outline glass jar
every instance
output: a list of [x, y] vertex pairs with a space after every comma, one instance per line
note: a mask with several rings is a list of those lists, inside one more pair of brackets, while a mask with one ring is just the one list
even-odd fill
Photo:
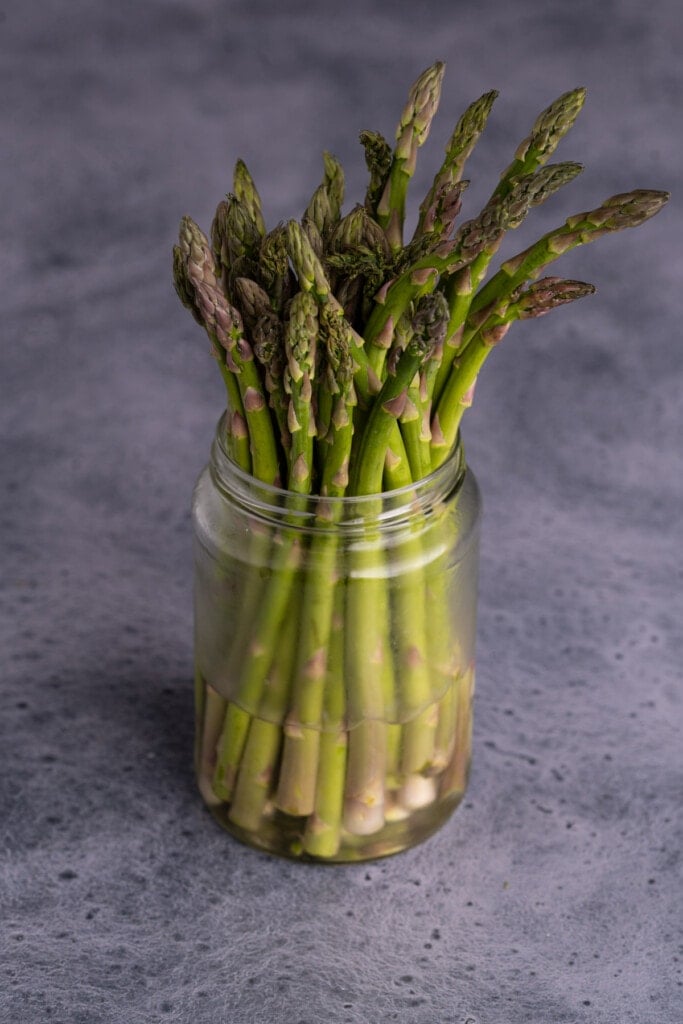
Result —
[[273, 853], [304, 860], [339, 862], [367, 859], [395, 853], [425, 839], [444, 823], [464, 796], [470, 762], [480, 498], [475, 478], [466, 467], [460, 446], [435, 473], [409, 487], [372, 496], [335, 498], [307, 497], [260, 483], [235, 465], [227, 453], [224, 423], [220, 421], [209, 461], [194, 492], [196, 768], [200, 792], [215, 818], [238, 839]]

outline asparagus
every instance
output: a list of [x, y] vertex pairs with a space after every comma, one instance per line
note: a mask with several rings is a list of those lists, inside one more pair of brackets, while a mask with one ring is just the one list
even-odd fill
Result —
[[[412, 478], [416, 480], [428, 475], [431, 470], [430, 448], [431, 434], [429, 419], [430, 404], [429, 378], [443, 356], [443, 346], [448, 320], [448, 305], [443, 294], [437, 292], [426, 296], [419, 302], [411, 323], [411, 332], [416, 332], [426, 338], [428, 349], [427, 357], [408, 389], [407, 400], [400, 417], [400, 427], [408, 457]], [[426, 369], [428, 363], [432, 364], [428, 372]]]
[[486, 93], [469, 106], [456, 125], [447, 145], [445, 159], [435, 178], [431, 188], [420, 206], [420, 214], [415, 234], [418, 237], [432, 230], [434, 210], [444, 190], [460, 182], [465, 164], [485, 127], [494, 102], [499, 94], [494, 90]]
[[465, 410], [471, 403], [471, 395], [481, 368], [491, 352], [503, 339], [514, 321], [542, 316], [554, 308], [593, 293], [595, 286], [583, 282], [567, 281], [557, 278], [545, 278], [520, 294], [503, 295], [489, 307], [485, 307], [484, 315], [476, 318], [476, 325], [459, 359], [456, 373], [452, 373], [435, 413], [432, 426], [432, 467], [437, 468], [454, 445], [460, 421]]
[[[336, 717], [343, 703], [340, 678], [328, 680], [329, 664], [328, 653], [336, 588], [337, 539], [333, 533], [323, 532], [310, 546], [302, 603], [307, 612], [301, 624], [290, 711], [285, 727], [285, 740], [276, 803], [285, 812], [299, 816], [316, 812], [316, 793], [320, 791], [330, 794], [335, 784], [331, 779], [321, 778], [317, 770], [326, 691], [331, 703], [330, 713]], [[336, 367], [334, 382], [339, 393], [328, 429], [331, 435], [322, 478], [321, 494], [332, 497], [342, 496], [346, 486], [352, 427], [349, 405], [353, 401], [352, 364], [344, 333], [328, 329], [324, 334], [327, 368]], [[326, 526], [327, 509], [324, 504], [317, 515], [321, 525]], [[299, 295], [315, 309], [315, 301], [308, 292]], [[337, 747], [334, 743], [326, 755], [331, 758]], [[289, 359], [299, 361], [299, 357], [293, 352]], [[330, 373], [326, 375], [329, 390]]]
[[243, 160], [238, 160], [235, 165], [233, 186], [235, 195], [242, 204], [248, 214], [250, 222], [254, 225], [259, 236], [263, 238], [266, 233], [265, 223], [263, 217], [261, 199], [251, 176]]
[[251, 469], [251, 459], [242, 398], [238, 384], [227, 363], [224, 349], [220, 344], [217, 334], [215, 311], [207, 295], [204, 280], [205, 276], [211, 288], [217, 288], [215, 272], [211, 267], [207, 240], [191, 219], [185, 216], [181, 223], [178, 245], [173, 248], [174, 264], [173, 271], [175, 289], [181, 301], [190, 311], [197, 322], [204, 327], [211, 341], [213, 354], [217, 362], [226, 388], [228, 407], [228, 433], [231, 454], [238, 465], [248, 473]]
[[[244, 161], [236, 162], [232, 190], [218, 205], [208, 240], [190, 217], [184, 217], [173, 255], [173, 282], [180, 300], [206, 331], [226, 387], [228, 451], [239, 467], [267, 485], [286, 484], [282, 527], [268, 528], [252, 517], [245, 563], [253, 567], [241, 590], [241, 607], [215, 648], [231, 652], [210, 678], [198, 662], [195, 686], [198, 729], [197, 770], [204, 799], [243, 836], [273, 836], [278, 822], [290, 821], [289, 853], [331, 860], [392, 849], [391, 830], [426, 805], [450, 807], [463, 795], [469, 761], [474, 673], [469, 626], [461, 622], [462, 645], [449, 622], [448, 557], [440, 531], [450, 517], [440, 503], [386, 541], [381, 530], [382, 489], [405, 488], [407, 505], [420, 482], [454, 453], [453, 474], [463, 472], [459, 428], [483, 364], [515, 322], [537, 317], [595, 291], [588, 283], [539, 276], [559, 255], [608, 233], [642, 223], [661, 209], [669, 194], [642, 190], [611, 197], [597, 209], [571, 217], [485, 277], [505, 234], [582, 170], [576, 162], [548, 163], [582, 108], [586, 90], [569, 90], [540, 114], [478, 216], [455, 228], [465, 192], [464, 167], [489, 118], [497, 93], [485, 93], [459, 118], [420, 210], [413, 239], [403, 245], [407, 190], [438, 105], [444, 67], [437, 62], [418, 78], [399, 121], [394, 150], [378, 132], [360, 133], [370, 177], [363, 203], [343, 214], [344, 174], [335, 156], [323, 154], [324, 174], [301, 219], [267, 230], [260, 198]], [[365, 524], [362, 538], [343, 551], [338, 530], [342, 497], [356, 499]], [[316, 497], [315, 528], [310, 537], [297, 526], [311, 494]]]
[[591, 242], [612, 232], [638, 226], [657, 214], [669, 199], [669, 192], [653, 190], [635, 190], [610, 197], [597, 209], [568, 218], [564, 225], [552, 230], [522, 252], [503, 263], [499, 271], [477, 294], [472, 304], [472, 311], [477, 312], [493, 301], [510, 294], [528, 279], [538, 274], [545, 266], [577, 246]]
[[370, 175], [370, 179], [366, 192], [364, 204], [369, 214], [375, 216], [377, 212], [377, 206], [384, 190], [392, 163], [392, 150], [390, 144], [379, 132], [363, 131], [360, 135], [360, 140], [364, 148], [366, 164]]
[[450, 307], [450, 312], [444, 352], [434, 385], [434, 397], [437, 401], [442, 392], [452, 364], [462, 341], [462, 330], [474, 295], [500, 245], [507, 230], [517, 228], [532, 208], [544, 202], [583, 171], [582, 165], [574, 162], [567, 162], [548, 166], [536, 172], [531, 171], [520, 178], [502, 195], [496, 192], [485, 206], [478, 221], [473, 222], [474, 231], [480, 222], [489, 224], [491, 228], [485, 243], [469, 263], [447, 281], [444, 291]]
[[324, 246], [339, 220], [344, 193], [344, 174], [340, 163], [332, 154], [325, 152], [323, 156], [324, 166], [324, 176], [321, 185], [317, 188], [304, 213], [302, 221], [317, 254], [321, 257]]
[[393, 249], [398, 249], [402, 246], [403, 227], [408, 183], [414, 173], [418, 148], [424, 144], [438, 106], [445, 65], [441, 62], [437, 62], [423, 72], [411, 88], [407, 104], [401, 116], [396, 132], [396, 145], [387, 182], [377, 208], [377, 220], [385, 230]]
[[538, 116], [529, 135], [520, 144], [513, 160], [502, 174], [494, 195], [503, 197], [511, 191], [516, 180], [521, 176], [531, 173], [539, 166], [546, 163], [565, 134], [570, 130], [583, 106], [586, 95], [586, 88], [576, 88], [563, 94]]
[[289, 265], [285, 228], [280, 225], [267, 234], [262, 241], [259, 254], [259, 269], [261, 282], [269, 296], [273, 307], [279, 314], [283, 313], [287, 302], [292, 296], [294, 287], [292, 274]]

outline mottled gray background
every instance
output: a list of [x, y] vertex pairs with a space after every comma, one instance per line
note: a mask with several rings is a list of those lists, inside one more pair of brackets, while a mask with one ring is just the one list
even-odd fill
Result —
[[[0, 11], [2, 287], [2, 644], [0, 1021], [4, 1024], [271, 1024], [575, 1024], [675, 1024], [682, 1019], [680, 846], [682, 385], [681, 292], [681, 20], [678, 0], [375, 2], [32, 0]], [[367, 126], [391, 134], [409, 84], [436, 57], [449, 63], [441, 113], [422, 157], [415, 197], [426, 187], [454, 121], [468, 102], [492, 86], [502, 91], [475, 159], [466, 213], [473, 214], [542, 106], [573, 85], [588, 85], [589, 102], [559, 158], [585, 160], [587, 171], [533, 221], [539, 230], [633, 186], [673, 189], [676, 198], [656, 221], [564, 259], [561, 270], [596, 282], [598, 296], [510, 334], [483, 377], [464, 437], [485, 497], [475, 761], [469, 799], [440, 834], [418, 849], [376, 865], [326, 869], [281, 862], [241, 847], [221, 832], [201, 807], [192, 779], [190, 490], [207, 453], [223, 390], [202, 336], [175, 299], [170, 283], [170, 251], [180, 214], [189, 212], [206, 227], [241, 154], [260, 184], [270, 222], [299, 213], [320, 176], [320, 150], [330, 148], [346, 163], [350, 197], [360, 198], [366, 177], [356, 133]]]

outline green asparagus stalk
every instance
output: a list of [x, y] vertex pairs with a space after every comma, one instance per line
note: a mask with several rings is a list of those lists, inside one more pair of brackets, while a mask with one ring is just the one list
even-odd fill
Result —
[[498, 186], [492, 195], [504, 197], [511, 191], [518, 178], [534, 171], [540, 166], [546, 163], [557, 147], [560, 141], [573, 125], [584, 104], [586, 93], [585, 88], [576, 88], [563, 94], [538, 116], [529, 135], [520, 144], [510, 165], [503, 171]]
[[341, 841], [348, 740], [345, 724], [344, 643], [343, 587], [337, 583], [334, 596], [334, 608], [328, 644], [329, 649], [328, 670], [323, 701], [323, 726], [321, 730], [313, 812], [307, 822], [303, 839], [303, 848], [308, 855], [324, 858], [334, 857], [338, 853]]
[[277, 654], [268, 671], [256, 714], [248, 721], [246, 738], [235, 772], [235, 782], [230, 797], [230, 821], [249, 832], [257, 831], [274, 793], [283, 742], [283, 723], [286, 717], [296, 647], [298, 607], [295, 602], [288, 622], [281, 627], [277, 645]]
[[424, 71], [411, 88], [407, 104], [400, 119], [396, 132], [396, 145], [388, 178], [383, 194], [377, 206], [377, 220], [385, 230], [392, 248], [399, 249], [402, 244], [406, 199], [408, 184], [414, 173], [418, 148], [424, 144], [439, 102], [445, 65], [440, 61]]
[[374, 403], [364, 434], [358, 458], [353, 493], [360, 495], [375, 494], [382, 490], [382, 477], [387, 449], [393, 432], [405, 407], [408, 388], [413, 378], [419, 371], [435, 342], [426, 331], [413, 334], [405, 350], [392, 367]]
[[[485, 209], [489, 209], [519, 187], [520, 179], [536, 183], [536, 193], [526, 206], [522, 197], [520, 215], [511, 219], [506, 229], [517, 227], [530, 208], [543, 202], [559, 188], [573, 179], [581, 170], [581, 164], [562, 163], [545, 175], [529, 176], [548, 161], [562, 139], [572, 126], [584, 103], [586, 90], [579, 88], [563, 94], [539, 115], [530, 134], [519, 146], [513, 161], [504, 172]], [[454, 353], [460, 342], [460, 336], [473, 295], [479, 286], [502, 239], [502, 234], [494, 246], [485, 247], [469, 267], [465, 268], [447, 283], [446, 292], [451, 308], [451, 315], [447, 335], [448, 339], [445, 355], [436, 385], [435, 398], [439, 397], [446, 381]]]
[[355, 386], [358, 398], [367, 404], [371, 396], [379, 390], [379, 381], [369, 365], [364, 346], [364, 339], [355, 332], [344, 316], [342, 307], [332, 293], [331, 286], [323, 268], [301, 226], [295, 221], [290, 221], [287, 227], [288, 250], [298, 278], [301, 290], [312, 293], [321, 308], [321, 316], [337, 323], [348, 339], [357, 368], [355, 376]]
[[287, 249], [286, 232], [283, 226], [279, 225], [265, 236], [261, 244], [259, 256], [259, 265], [260, 281], [270, 298], [273, 307], [278, 314], [284, 314], [285, 305], [294, 293], [294, 282], [292, 273], [289, 266], [289, 258]]
[[[367, 544], [356, 553], [347, 592], [348, 663], [350, 708], [357, 725], [350, 731], [348, 757], [349, 776], [345, 809], [346, 827], [357, 834], [369, 834], [381, 827], [384, 820], [384, 778], [386, 773], [388, 697], [393, 697], [387, 619], [389, 612], [386, 587], [381, 574], [382, 553], [377, 544], [378, 539], [370, 532]], [[386, 452], [392, 432], [405, 407], [409, 385], [435, 343], [430, 331], [426, 329], [413, 333], [404, 352], [391, 361], [390, 372], [374, 405], [365, 430], [357, 461], [358, 471], [352, 485], [353, 493], [373, 495], [381, 491]], [[398, 639], [399, 674], [402, 690], [398, 702], [408, 713], [417, 714], [428, 697], [429, 685], [423, 651], [402, 630]], [[398, 590], [399, 614], [410, 615], [402, 621], [414, 627], [413, 637], [424, 637], [424, 605], [420, 573], [413, 573]], [[430, 751], [409, 741], [403, 745], [403, 771], [419, 770]], [[381, 687], [376, 684], [379, 677], [384, 681]]]
[[364, 207], [359, 205], [340, 220], [330, 239], [325, 265], [330, 269], [330, 284], [335, 295], [343, 308], [346, 319], [352, 324], [365, 322], [368, 307], [372, 304], [372, 298], [384, 280], [392, 260], [389, 246], [384, 233], [377, 223], [371, 219]]
[[386, 284], [375, 296], [376, 304], [365, 328], [364, 335], [367, 348], [368, 363], [377, 380], [383, 376], [386, 357], [394, 342], [394, 331], [411, 304], [433, 291], [437, 283], [440, 269], [445, 269], [447, 265], [446, 261], [453, 248], [446, 242], [440, 250], [446, 254], [435, 253], [424, 257], [405, 271], [395, 280]]
[[364, 205], [369, 214], [375, 219], [377, 212], [377, 206], [382, 196], [392, 165], [392, 150], [390, 145], [380, 133], [366, 130], [360, 133], [360, 141], [364, 148], [367, 168], [370, 174], [370, 179], [366, 192]]
[[209, 260], [208, 245], [205, 238], [190, 218], [183, 218], [180, 230], [180, 244], [174, 247], [174, 282], [176, 291], [182, 302], [191, 312], [195, 320], [205, 328], [212, 344], [212, 351], [218, 365], [226, 388], [228, 409], [227, 423], [229, 446], [232, 457], [247, 473], [251, 470], [251, 459], [243, 403], [238, 383], [227, 364], [224, 350], [217, 337], [215, 312], [211, 303], [206, 296], [206, 290], [203, 284], [205, 275], [211, 287], [217, 289], [218, 284]]
[[215, 339], [225, 351], [225, 366], [237, 379], [244, 416], [249, 429], [251, 458], [254, 476], [267, 483], [275, 484], [279, 482], [279, 462], [269, 413], [261, 379], [254, 363], [253, 351], [244, 333], [241, 317], [238, 312], [227, 300], [216, 279], [212, 256], [206, 239], [198, 236], [199, 228], [191, 228], [202, 254], [202, 263], [188, 262], [188, 277], [194, 287], [197, 302], [206, 323], [210, 324]]
[[238, 160], [235, 164], [233, 186], [235, 195], [247, 212], [250, 222], [254, 225], [259, 236], [263, 238], [266, 233], [266, 229], [262, 211], [262, 205], [260, 197], [250, 173], [243, 160]]
[[471, 402], [471, 395], [481, 368], [493, 349], [501, 342], [514, 321], [542, 316], [554, 308], [593, 293], [594, 286], [583, 282], [564, 280], [557, 278], [545, 278], [518, 295], [503, 295], [497, 303], [485, 308], [484, 315], [476, 318], [476, 326], [451, 375], [435, 413], [432, 424], [432, 466], [437, 468], [453, 448], [462, 415]]
[[284, 375], [284, 388], [289, 397], [288, 424], [290, 440], [288, 488], [295, 493], [310, 494], [313, 472], [313, 441], [316, 431], [312, 407], [313, 382], [315, 374], [318, 327], [318, 307], [312, 296], [306, 292], [299, 292], [292, 301], [285, 336], [286, 365]]
[[419, 225], [412, 243], [434, 240], [432, 244], [436, 244], [447, 240], [451, 233], [453, 226], [462, 206], [462, 197], [465, 190], [469, 185], [469, 181], [460, 181], [452, 183], [447, 182], [440, 186], [424, 212], [422, 227]]
[[[308, 293], [299, 292], [292, 302], [285, 337], [286, 366], [284, 372], [284, 388], [289, 397], [288, 412], [288, 427], [291, 440], [288, 485], [290, 490], [299, 494], [308, 494], [311, 488], [314, 422], [311, 412], [312, 383], [315, 371], [315, 351], [318, 327], [316, 302]], [[245, 794], [252, 793], [258, 779], [272, 780], [276, 769], [274, 757], [279, 750], [275, 731], [278, 726], [269, 721], [261, 722], [260, 716], [251, 723], [238, 777], [235, 797], [238, 801], [238, 811], [231, 810], [231, 819], [244, 822], [251, 806], [252, 811], [262, 806], [265, 799], [265, 787], [262, 801], [255, 798], [251, 803]], [[284, 690], [282, 682], [278, 681], [271, 689], [271, 705], [275, 694], [280, 709]], [[283, 589], [291, 583], [291, 575], [289, 571], [279, 583]], [[282, 654], [281, 648], [274, 661], [281, 662]], [[288, 635], [284, 645], [288, 649], [291, 642]], [[243, 780], [246, 760], [247, 774]], [[301, 624], [304, 629], [306, 620], [305, 616]], [[290, 669], [295, 664], [293, 654]], [[277, 584], [271, 580], [270, 588]]]
[[[240, 315], [228, 302], [217, 281], [214, 260], [208, 241], [190, 218], [184, 218], [181, 227], [181, 246], [188, 250], [187, 277], [194, 290], [197, 306], [215, 341], [225, 352], [225, 366], [238, 380], [238, 392], [248, 427], [253, 474], [259, 479], [274, 484], [279, 481], [279, 465], [276, 445], [261, 379], [255, 367], [252, 349], [245, 336]], [[229, 703], [220, 741], [213, 783], [214, 793], [224, 799], [230, 799], [251, 715], [238, 703]], [[267, 670], [269, 664], [265, 652], [249, 661], [250, 670], [238, 688], [244, 704], [250, 705], [245, 696], [251, 697], [260, 690], [261, 682], [257, 672]], [[275, 591], [263, 612], [261, 621], [262, 631], [272, 636], [272, 629], [284, 611], [286, 600], [278, 602], [277, 588], [271, 588]], [[292, 574], [296, 560], [291, 564], [292, 553], [287, 549], [282, 556], [285, 577]]]
[[[635, 190], [628, 193], [618, 194], [609, 198], [597, 209], [570, 217], [563, 225], [552, 230], [522, 252], [503, 263], [499, 271], [475, 296], [471, 307], [473, 314], [510, 294], [527, 280], [538, 275], [542, 269], [565, 253], [580, 245], [589, 243], [609, 233], [640, 225], [658, 213], [669, 199], [669, 192], [653, 190]], [[467, 331], [463, 339], [465, 345], [469, 339]]]
[[468, 265], [463, 268], [446, 282], [444, 290], [450, 309], [450, 314], [443, 357], [435, 382], [434, 393], [435, 403], [441, 396], [453, 362], [462, 341], [462, 330], [475, 292], [486, 273], [488, 266], [498, 250], [506, 232], [519, 226], [532, 208], [545, 202], [561, 188], [573, 180], [583, 170], [582, 165], [572, 162], [548, 166], [520, 177], [504, 195], [495, 193], [487, 203], [477, 221], [472, 222], [475, 234], [480, 231], [479, 223], [488, 224], [487, 241]]
[[435, 178], [431, 188], [420, 206], [420, 214], [415, 234], [416, 238], [432, 231], [437, 207], [444, 190], [452, 187], [461, 180], [464, 167], [486, 125], [492, 106], [498, 94], [495, 90], [486, 93], [469, 106], [456, 125], [447, 145], [445, 159]]
[[312, 243], [318, 256], [322, 256], [323, 249], [340, 218], [344, 194], [344, 174], [341, 163], [331, 154], [327, 152], [323, 153], [324, 168], [323, 180], [314, 193], [304, 213], [302, 221], [311, 241], [311, 227], [313, 231], [313, 239], [318, 240], [318, 244]]
[[[317, 770], [325, 691], [332, 685], [328, 678], [329, 646], [336, 582], [337, 540], [333, 532], [323, 532], [311, 545], [307, 554], [307, 570], [304, 584], [303, 605], [308, 611], [302, 619], [289, 714], [285, 727], [285, 739], [276, 804], [290, 815], [305, 816], [314, 813], [318, 774]], [[336, 410], [328, 428], [335, 437], [331, 442], [322, 478], [322, 493], [334, 497], [344, 494], [351, 437], [349, 427], [352, 421], [348, 408]], [[342, 404], [347, 405], [352, 386], [350, 352], [344, 352], [345, 336], [341, 332], [335, 336], [325, 335], [328, 362], [331, 358], [341, 363], [346, 356], [347, 374], [341, 382]], [[295, 364], [299, 372], [306, 372], [299, 353], [302, 345], [288, 353], [290, 364]], [[303, 291], [300, 296], [313, 311], [317, 304], [310, 293]], [[324, 521], [325, 509], [324, 504], [318, 516], [321, 526], [331, 526]]]
[[442, 353], [449, 312], [445, 297], [439, 291], [423, 297], [418, 304], [410, 325], [411, 333], [417, 333], [425, 337], [428, 345], [428, 356], [408, 388], [406, 404], [400, 416], [400, 427], [408, 457], [412, 480], [419, 480], [431, 472], [430, 444], [431, 434], [429, 419], [430, 404], [424, 372], [427, 361], [436, 362], [435, 353]]
[[[504, 199], [494, 198], [485, 207], [478, 217], [464, 224], [458, 231], [452, 241], [443, 242], [417, 259], [394, 281], [388, 284], [376, 297], [377, 304], [369, 319], [364, 332], [370, 365], [377, 375], [381, 376], [385, 355], [390, 346], [394, 328], [410, 303], [433, 290], [440, 276], [448, 278], [461, 268], [468, 269], [482, 253], [484, 260], [489, 260], [496, 251], [505, 232], [510, 227], [517, 226], [532, 206], [544, 201], [558, 188], [577, 174], [581, 169], [579, 164], [564, 164], [522, 178]], [[449, 338], [453, 332], [453, 315], [446, 332]], [[452, 359], [445, 349], [444, 360]]]

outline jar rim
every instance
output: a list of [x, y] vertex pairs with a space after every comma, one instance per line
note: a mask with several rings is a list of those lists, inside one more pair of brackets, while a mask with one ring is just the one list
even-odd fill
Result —
[[232, 458], [227, 448], [226, 412], [218, 421], [212, 449], [211, 472], [217, 487], [253, 514], [265, 519], [287, 520], [290, 527], [306, 528], [314, 524], [317, 531], [329, 521], [330, 529], [349, 528], [366, 528], [369, 519], [383, 525], [414, 518], [453, 497], [462, 489], [466, 477], [474, 478], [466, 463], [460, 438], [441, 466], [417, 481], [399, 488], [367, 495], [328, 496], [317, 494], [301, 494], [283, 487], [262, 482], [239, 466]]

